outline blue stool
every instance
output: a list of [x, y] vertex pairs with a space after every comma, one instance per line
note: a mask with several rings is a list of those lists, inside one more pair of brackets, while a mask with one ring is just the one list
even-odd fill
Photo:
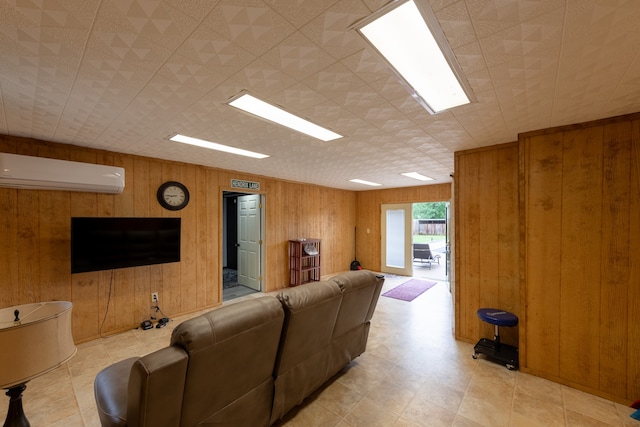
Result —
[[485, 322], [494, 325], [494, 339], [490, 340], [485, 338], [480, 339], [474, 347], [473, 359], [477, 359], [478, 354], [485, 354], [487, 358], [505, 365], [510, 370], [515, 370], [519, 368], [518, 355], [518, 348], [513, 346], [500, 343], [499, 326], [512, 327], [517, 326], [518, 322], [518, 317], [514, 314], [503, 310], [491, 308], [480, 308], [477, 312], [478, 317]]

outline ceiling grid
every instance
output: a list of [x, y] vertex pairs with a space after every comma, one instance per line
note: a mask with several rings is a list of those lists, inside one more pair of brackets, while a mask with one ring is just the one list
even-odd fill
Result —
[[[378, 182], [385, 188], [424, 185], [399, 174], [413, 171], [435, 178], [429, 183], [450, 183], [455, 151], [515, 141], [518, 133], [640, 111], [640, 3], [636, 0], [418, 0], [429, 2], [475, 96], [474, 103], [431, 116], [414, 99], [377, 56], [368, 51], [351, 26], [390, 2], [386, 0], [229, 0], [207, 1], [161, 0], [122, 0], [117, 2], [94, 0], [0, 0], [0, 133], [173, 160], [352, 190], [369, 189], [348, 180], [354, 178]], [[227, 102], [243, 90], [345, 136], [331, 142], [321, 142], [228, 107]], [[271, 155], [265, 160], [250, 159], [172, 143], [166, 140], [174, 132]]]

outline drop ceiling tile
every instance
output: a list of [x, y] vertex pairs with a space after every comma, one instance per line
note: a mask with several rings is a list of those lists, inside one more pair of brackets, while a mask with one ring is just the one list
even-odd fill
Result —
[[[391, 102], [396, 101], [401, 103], [408, 99], [412, 99], [412, 98], [408, 90], [394, 74], [393, 74], [370, 83], [370, 87], [378, 92], [387, 100]], [[416, 104], [418, 102], [413, 99]]]
[[472, 43], [477, 40], [474, 28], [469, 15], [466, 3], [462, 1], [452, 3], [450, 6], [443, 7], [434, 12], [437, 18], [441, 28], [447, 40], [449, 45], [452, 49]]
[[362, 0], [363, 2], [366, 6], [371, 12], [375, 12], [377, 11], [389, 3], [389, 1], [387, 0]]
[[365, 46], [364, 42], [360, 36], [354, 30], [348, 31], [349, 27], [370, 14], [369, 10], [364, 6], [360, 0], [342, 0], [335, 3], [327, 10], [318, 16], [301, 30], [306, 36], [336, 59], [341, 59], [353, 54]]
[[165, 63], [160, 66], [154, 78], [160, 77], [168, 81], [172, 81], [179, 85], [191, 88], [203, 94], [207, 93], [240, 70], [242, 67], [227, 67], [219, 65], [203, 65], [177, 54], [173, 54]]
[[[473, 91], [473, 96], [477, 98], [479, 94], [488, 92], [494, 90], [494, 84], [491, 78], [490, 71], [485, 68], [465, 75], [466, 78]], [[472, 108], [476, 105], [473, 101], [470, 105], [463, 106], [460, 108], [468, 109]]]
[[114, 56], [131, 64], [135, 64], [139, 67], [148, 70], [152, 72], [158, 69], [167, 59], [171, 55], [172, 51], [166, 48], [164, 44], [156, 42], [154, 39], [142, 36], [132, 33], [105, 31], [94, 31], [90, 42], [94, 50], [106, 52], [109, 56]]
[[[640, 18], [640, 12], [635, 3], [623, 2], [616, 3], [585, 2], [581, 4], [573, 4], [569, 6], [570, 16], [566, 22], [564, 56], [558, 67], [558, 86], [553, 109], [553, 120], [563, 122], [582, 116], [594, 117], [612, 96], [627, 71], [638, 57], [638, 39], [632, 36], [638, 32], [637, 22]], [[595, 49], [594, 46], [604, 41], [610, 49]], [[595, 75], [607, 75], [608, 79], [598, 79]]]
[[557, 59], [559, 55], [563, 36], [563, 14], [553, 13], [519, 24], [480, 40], [481, 47], [489, 69], [509, 61], [513, 58], [526, 56], [527, 58], [544, 57]]
[[377, 56], [373, 54], [367, 49], [363, 49], [340, 61], [343, 64], [361, 79], [368, 83], [387, 77], [393, 74], [390, 68]]
[[461, 125], [455, 116], [449, 112], [445, 112], [437, 115], [437, 120], [432, 120], [428, 122], [421, 124], [423, 128], [429, 135], [433, 137], [445, 146], [449, 146], [454, 141], [472, 141], [472, 138]]
[[296, 32], [261, 57], [265, 61], [278, 69], [283, 73], [296, 79], [297, 81], [301, 81], [333, 64], [335, 60], [327, 53], [300, 32]]
[[341, 110], [340, 116], [337, 118], [335, 123], [332, 127], [337, 130], [339, 130], [342, 135], [349, 137], [353, 137], [358, 134], [360, 130], [368, 127], [368, 123], [363, 120], [362, 118], [358, 117], [352, 113], [345, 110]]
[[470, 75], [487, 69], [487, 64], [485, 60], [483, 52], [479, 42], [474, 42], [457, 48], [453, 51], [462, 70], [463, 77], [467, 78]]
[[474, 27], [477, 37], [481, 39], [509, 28], [529, 21], [552, 11], [563, 12], [566, 5], [566, 0], [521, 0], [517, 1], [507, 0], [474, 0], [466, 2], [469, 13], [474, 23]]
[[301, 116], [319, 125], [327, 128], [341, 135], [345, 136], [349, 134], [350, 129], [348, 126], [355, 116], [347, 111], [337, 104], [331, 101], [326, 101], [304, 110], [299, 110]]
[[[133, 31], [137, 34], [151, 38], [162, 38], [168, 40], [176, 39], [181, 40], [193, 31], [198, 20], [184, 13], [179, 9], [169, 7], [161, 0], [123, 0], [113, 3], [112, 7], [120, 12], [119, 18], [128, 22]], [[178, 45], [167, 45], [168, 48], [173, 48]]]
[[261, 0], [221, 0], [207, 17], [203, 20], [202, 24], [221, 34], [227, 39], [258, 56], [273, 48], [296, 31], [295, 27], [285, 20], [282, 16]]
[[302, 81], [305, 85], [315, 90], [330, 99], [342, 98], [345, 92], [352, 89], [365, 87], [366, 83], [362, 79], [343, 64], [338, 62], [326, 67]]
[[431, 8], [434, 12], [436, 12], [451, 5], [455, 3], [460, 2], [460, 0], [429, 0], [428, 2]]
[[[0, 21], [4, 23], [6, 17], [8, 22], [19, 23], [20, 27], [29, 26], [74, 29], [82, 29], [86, 30], [90, 28], [93, 22], [93, 18], [99, 6], [99, 1], [95, 0], [71, 0], [67, 1], [55, 0], [48, 0], [44, 2], [22, 1], [2, 1], [3, 5], [0, 8], [2, 18]], [[18, 22], [16, 14], [19, 14], [23, 19]], [[10, 8], [15, 14], [6, 14]], [[27, 24], [24, 19], [30, 22]]]
[[337, 0], [265, 0], [265, 3], [274, 9], [277, 13], [281, 15], [290, 23], [297, 28], [301, 27], [307, 24], [315, 17], [322, 14], [327, 8], [333, 4]]
[[190, 36], [175, 52], [177, 54], [190, 60], [211, 68], [211, 75], [220, 71], [225, 74], [225, 69], [238, 71], [243, 67], [256, 59], [256, 55], [235, 44], [221, 35], [204, 26], [199, 26]]
[[181, 12], [199, 21], [209, 14], [219, 1], [217, 0], [163, 0], [164, 3]]
[[406, 144], [414, 149], [429, 155], [436, 149], [444, 149], [437, 140], [423, 131], [418, 135], [412, 136], [406, 139], [405, 144]]
[[129, 106], [131, 113], [138, 111], [147, 111], [152, 115], [162, 112], [173, 115], [170, 111], [175, 109], [182, 110], [205, 94], [196, 87], [188, 86], [183, 84], [174, 78], [165, 78], [157, 74], [136, 96]]
[[306, 85], [301, 83], [297, 83], [285, 89], [280, 94], [276, 94], [270, 98], [279, 104], [296, 111], [304, 111], [322, 103], [329, 101], [322, 93], [309, 87]]
[[[245, 67], [239, 72], [232, 76], [229, 80], [225, 81], [225, 85], [232, 85], [241, 89], [245, 89], [252, 93], [253, 95], [266, 101], [269, 96], [273, 94], [278, 93], [298, 83], [294, 78], [285, 73], [278, 67], [267, 62], [262, 59], [258, 59]], [[237, 91], [229, 96], [235, 95], [240, 91]]]

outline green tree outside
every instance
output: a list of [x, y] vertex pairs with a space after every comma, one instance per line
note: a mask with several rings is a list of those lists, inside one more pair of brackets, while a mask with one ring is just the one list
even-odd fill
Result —
[[413, 219], [446, 219], [446, 202], [430, 202], [428, 203], [417, 203], [413, 204], [413, 213], [412, 215]]

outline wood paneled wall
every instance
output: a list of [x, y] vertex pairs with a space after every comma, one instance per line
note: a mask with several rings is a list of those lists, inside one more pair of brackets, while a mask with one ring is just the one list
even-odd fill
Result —
[[[0, 223], [3, 239], [0, 251], [0, 307], [47, 300], [67, 300], [73, 302], [73, 332], [76, 343], [135, 327], [150, 315], [150, 292], [159, 291], [162, 311], [169, 317], [219, 305], [221, 301], [221, 239], [222, 233], [221, 204], [222, 192], [230, 189], [230, 179], [242, 179], [260, 182], [265, 198], [265, 289], [271, 291], [288, 286], [288, 240], [302, 236], [322, 238], [322, 275], [347, 270], [352, 257], [354, 244], [353, 229], [356, 223], [356, 192], [289, 182], [252, 175], [41, 141], [0, 135], [0, 152], [4, 152], [125, 167], [126, 187], [121, 195], [0, 188]], [[70, 218], [74, 216], [178, 216], [182, 218], [182, 262], [176, 263], [70, 275]], [[190, 188], [191, 200], [185, 209], [175, 212], [162, 209], [156, 200], [156, 190], [164, 181], [179, 180]]]
[[[456, 227], [455, 240], [455, 266], [456, 338], [475, 343], [480, 337], [493, 338], [493, 326], [481, 322], [477, 315], [477, 309], [485, 307], [500, 308], [520, 315], [519, 278], [519, 246], [518, 185], [518, 144], [514, 143], [455, 153], [455, 196], [454, 211]], [[513, 345], [518, 345], [518, 328], [501, 328], [500, 334], [503, 342]]]
[[[357, 249], [357, 257], [363, 267], [375, 271], [380, 271], [381, 265], [381, 204], [432, 202], [451, 201], [451, 184], [435, 184], [414, 187], [364, 191], [358, 192], [356, 197], [357, 203]], [[351, 247], [351, 260], [355, 248]], [[353, 227], [349, 233], [354, 234]], [[344, 267], [349, 268], [349, 262]]]
[[609, 119], [521, 134], [518, 143], [456, 153], [455, 178], [456, 248], [455, 252], [456, 286], [456, 337], [469, 342], [492, 336], [491, 327], [480, 323], [476, 313], [478, 307], [493, 306], [515, 312], [520, 317], [519, 337], [508, 335], [516, 328], [501, 328], [501, 335], [519, 345], [521, 370], [623, 403], [632, 401], [640, 396], [640, 301], [640, 113]]
[[640, 155], [640, 113], [595, 122], [524, 134], [520, 136], [523, 170], [525, 221], [525, 275], [523, 283], [523, 299], [526, 303], [525, 326], [522, 331], [523, 363], [527, 371], [613, 399], [631, 401], [640, 397], [640, 269], [640, 181], [638, 170]]

